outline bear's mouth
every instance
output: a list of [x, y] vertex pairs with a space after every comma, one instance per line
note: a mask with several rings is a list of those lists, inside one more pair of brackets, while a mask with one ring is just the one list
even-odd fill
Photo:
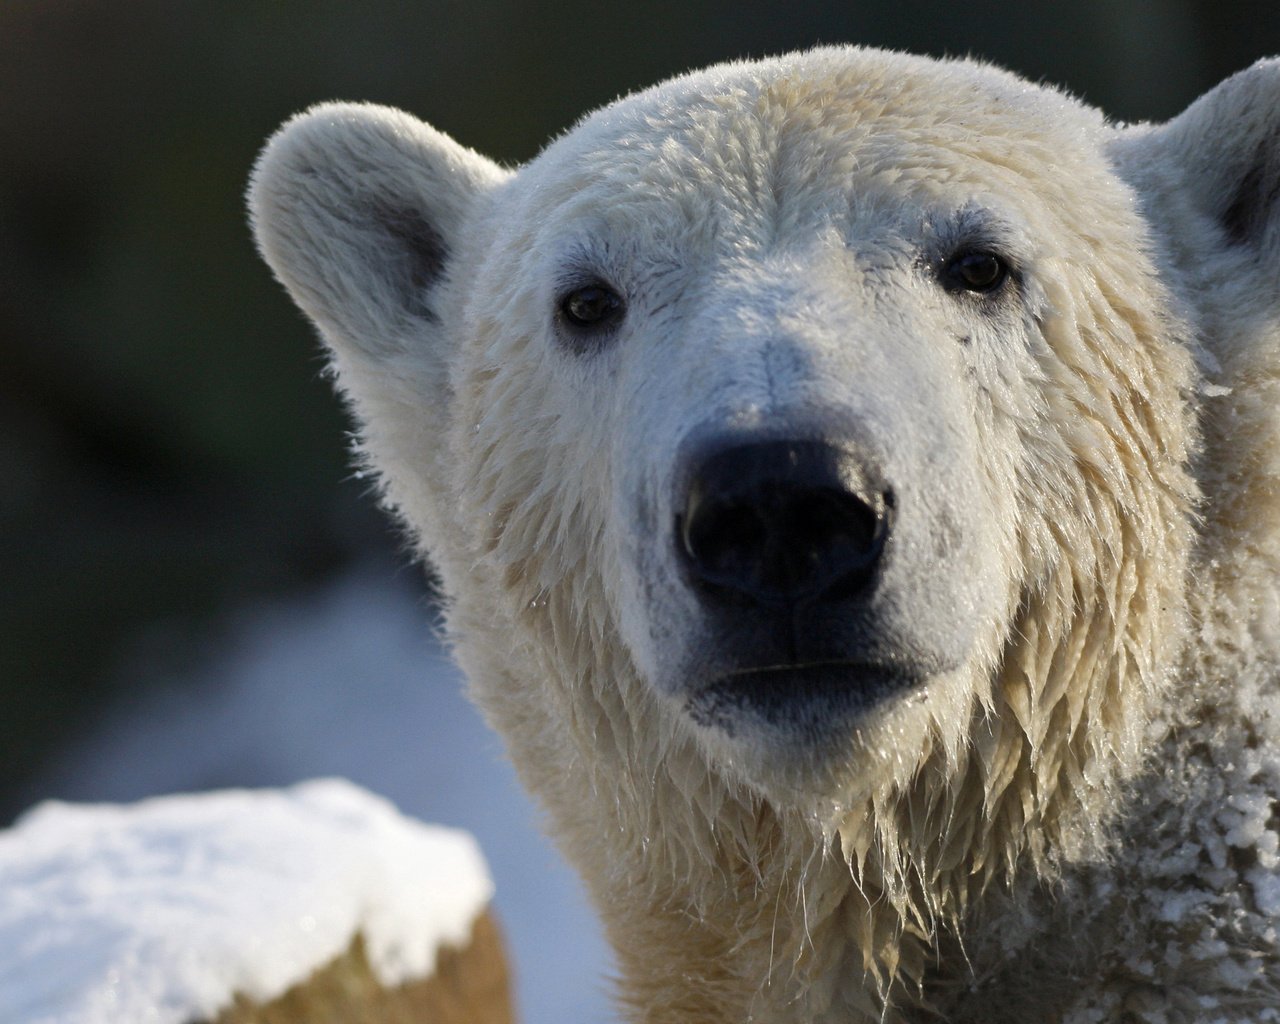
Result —
[[842, 730], [886, 699], [922, 685], [927, 675], [904, 665], [832, 660], [743, 668], [726, 673], [701, 686], [687, 697], [683, 708], [693, 722], [703, 728], [719, 730], [732, 738], [742, 727], [751, 725], [786, 731], [799, 730], [810, 736]]

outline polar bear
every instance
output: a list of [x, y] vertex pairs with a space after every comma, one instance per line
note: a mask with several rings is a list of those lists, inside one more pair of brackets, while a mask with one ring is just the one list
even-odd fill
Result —
[[401, 112], [364, 105], [322, 105], [289, 122], [263, 150], [249, 193], [260, 252], [323, 336], [384, 494], [444, 583], [449, 635], [475, 695], [588, 887], [616, 950], [623, 1012], [643, 1024], [918, 1022], [1280, 1022], [1280, 705], [1280, 61], [1265, 61], [1228, 80], [1166, 125], [1117, 126], [1075, 99], [988, 66], [844, 47], [716, 67], [660, 84], [589, 115], [522, 168], [504, 169]]

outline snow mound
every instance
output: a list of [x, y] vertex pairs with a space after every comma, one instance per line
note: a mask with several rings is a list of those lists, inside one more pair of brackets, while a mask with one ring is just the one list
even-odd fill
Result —
[[357, 932], [364, 934], [369, 960], [382, 983], [392, 985], [431, 974], [438, 947], [463, 945], [494, 890], [478, 847], [466, 832], [420, 824], [402, 816], [390, 803], [342, 780], [318, 780], [283, 790], [242, 790], [155, 798], [131, 805], [40, 804], [0, 837], [0, 1019], [10, 1024], [177, 1024], [217, 1015], [238, 992], [262, 1002], [279, 995], [346, 950]]

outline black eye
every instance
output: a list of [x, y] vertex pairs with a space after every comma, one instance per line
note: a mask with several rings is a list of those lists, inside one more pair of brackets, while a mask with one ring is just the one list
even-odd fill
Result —
[[989, 251], [971, 250], [956, 254], [943, 268], [942, 279], [945, 286], [953, 290], [961, 290], [984, 294], [996, 291], [1005, 281], [1009, 272], [1007, 264], [1002, 258]]
[[603, 284], [595, 283], [569, 292], [561, 300], [559, 308], [565, 320], [575, 328], [590, 329], [601, 329], [614, 323], [621, 317], [624, 307], [623, 301], [618, 294]]

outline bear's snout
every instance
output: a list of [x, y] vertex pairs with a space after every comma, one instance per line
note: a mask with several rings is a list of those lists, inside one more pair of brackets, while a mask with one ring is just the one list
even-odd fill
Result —
[[724, 447], [701, 460], [689, 476], [683, 503], [674, 525], [676, 547], [684, 572], [705, 601], [781, 610], [822, 602], [855, 600], [872, 583], [890, 532], [895, 497], [856, 451], [823, 441], [770, 440]]
[[[690, 435], [678, 462], [667, 543], [690, 615], [685, 621], [680, 658], [655, 675], [658, 690], [680, 698], [685, 713], [700, 726], [736, 736], [749, 720], [773, 733], [803, 734], [810, 745], [818, 735], [841, 736], [872, 704], [944, 671], [956, 662], [955, 652], [936, 642], [948, 632], [929, 616], [929, 594], [919, 592], [912, 554], [921, 551], [911, 534], [928, 518], [908, 507], [881, 454], [859, 438], [859, 428], [836, 432], [830, 426], [787, 435], [734, 432]], [[904, 623], [902, 609], [911, 608], [916, 615]]]

